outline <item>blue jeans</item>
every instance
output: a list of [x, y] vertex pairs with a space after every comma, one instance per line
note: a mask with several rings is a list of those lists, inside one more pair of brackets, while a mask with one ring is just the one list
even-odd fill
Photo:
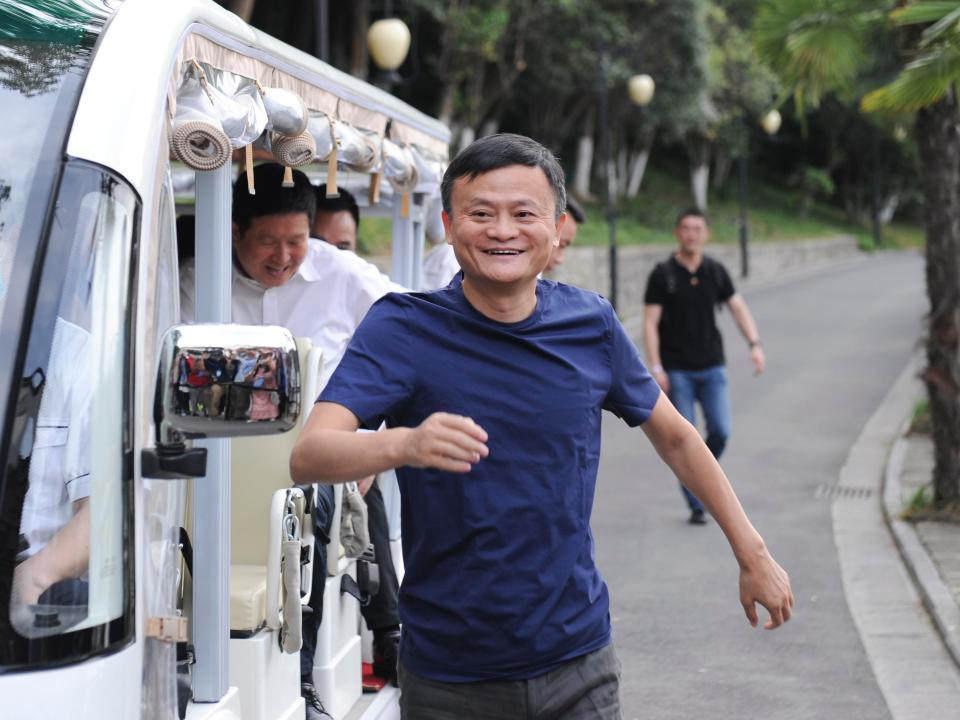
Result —
[[[716, 459], [720, 459], [730, 433], [731, 423], [727, 379], [724, 366], [720, 365], [701, 370], [694, 371], [682, 370], [667, 370], [670, 387], [668, 397], [682, 416], [695, 425], [695, 403], [699, 402], [706, 424], [706, 444]], [[686, 499], [691, 511], [703, 510], [703, 505], [691, 492], [681, 485], [681, 489]]]

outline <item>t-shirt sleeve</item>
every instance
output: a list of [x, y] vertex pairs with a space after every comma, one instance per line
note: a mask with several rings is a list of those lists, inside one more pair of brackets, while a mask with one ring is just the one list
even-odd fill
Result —
[[736, 291], [732, 280], [727, 270], [723, 264], [717, 262], [716, 266], [717, 270], [718, 289], [717, 287], [718, 295], [717, 296], [718, 302], [726, 302], [734, 295]]
[[415, 387], [416, 373], [405, 309], [400, 300], [402, 295], [390, 294], [375, 303], [357, 329], [333, 375], [319, 396], [318, 401], [337, 403], [351, 410], [358, 418], [362, 427], [374, 430], [399, 412], [411, 396]]
[[611, 385], [604, 402], [604, 409], [614, 413], [632, 427], [642, 424], [648, 419], [660, 395], [660, 387], [649, 373], [643, 363], [638, 349], [628, 336], [622, 325], [611, 311]]
[[665, 300], [666, 292], [666, 285], [662, 268], [658, 264], [650, 274], [648, 278], [644, 299], [645, 304], [652, 305], [663, 305]]

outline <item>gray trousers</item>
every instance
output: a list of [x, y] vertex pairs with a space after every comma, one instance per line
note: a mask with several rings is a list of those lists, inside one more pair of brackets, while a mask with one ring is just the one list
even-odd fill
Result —
[[619, 697], [620, 663], [612, 645], [572, 660], [544, 675], [521, 681], [484, 681], [468, 683], [447, 683], [421, 677], [405, 669], [401, 662], [399, 669], [401, 719], [409, 720], [621, 720]]

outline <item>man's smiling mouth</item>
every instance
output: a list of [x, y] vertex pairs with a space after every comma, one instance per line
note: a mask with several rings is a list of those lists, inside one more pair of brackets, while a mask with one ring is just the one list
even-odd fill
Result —
[[520, 254], [524, 251], [519, 250], [509, 249], [491, 249], [489, 250], [483, 250], [484, 254], [499, 256], [515, 256]]

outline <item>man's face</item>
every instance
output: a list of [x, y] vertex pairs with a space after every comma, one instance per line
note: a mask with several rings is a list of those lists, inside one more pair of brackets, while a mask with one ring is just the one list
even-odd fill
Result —
[[569, 213], [566, 213], [566, 218], [560, 230], [559, 237], [559, 244], [553, 251], [544, 272], [552, 272], [562, 265], [565, 259], [565, 251], [575, 240], [578, 228], [578, 224]]
[[313, 227], [313, 237], [320, 239], [341, 249], [356, 252], [357, 234], [357, 226], [351, 213], [346, 210], [331, 213], [318, 211]]
[[680, 245], [681, 252], [688, 255], [696, 255], [701, 254], [710, 234], [709, 227], [704, 218], [697, 216], [687, 216], [682, 218], [675, 228], [674, 233]]
[[481, 283], [508, 284], [533, 280], [546, 266], [551, 254], [559, 243], [559, 235], [565, 216], [558, 222], [554, 218], [555, 196], [544, 172], [538, 167], [512, 165], [485, 173], [470, 179], [462, 177], [455, 181], [451, 194], [451, 214], [443, 213], [444, 228], [466, 279]]
[[252, 278], [267, 288], [281, 286], [294, 275], [307, 254], [310, 226], [307, 214], [300, 212], [260, 216], [253, 219], [245, 233], [241, 236], [237, 225], [233, 224], [233, 240], [235, 256], [242, 269]]

